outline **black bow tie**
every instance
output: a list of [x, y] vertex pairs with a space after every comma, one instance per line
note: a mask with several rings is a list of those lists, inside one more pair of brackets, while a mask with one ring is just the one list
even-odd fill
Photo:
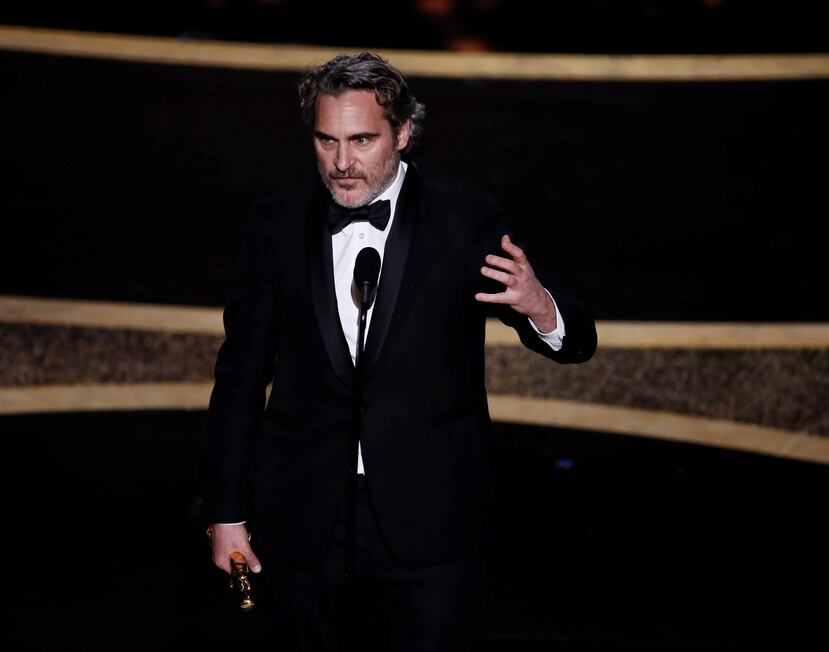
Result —
[[381, 200], [367, 206], [351, 209], [340, 206], [333, 201], [329, 203], [328, 220], [332, 234], [337, 234], [354, 221], [367, 221], [374, 227], [380, 230], [385, 230], [390, 219], [390, 200]]

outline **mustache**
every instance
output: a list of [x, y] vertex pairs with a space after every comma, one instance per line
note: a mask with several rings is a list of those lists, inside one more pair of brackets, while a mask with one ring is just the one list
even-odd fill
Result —
[[334, 170], [328, 173], [330, 178], [334, 179], [349, 178], [360, 179], [364, 179], [365, 175], [357, 170], [357, 169], [353, 167], [344, 171]]

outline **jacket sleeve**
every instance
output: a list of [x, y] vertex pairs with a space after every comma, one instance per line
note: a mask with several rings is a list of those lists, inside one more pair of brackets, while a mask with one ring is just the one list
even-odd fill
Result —
[[272, 278], [272, 252], [263, 228], [264, 219], [254, 208], [249, 218], [223, 315], [225, 339], [219, 350], [214, 372], [215, 381], [202, 433], [201, 458], [201, 478], [206, 522], [240, 522], [248, 519], [249, 481], [253, 453], [263, 413], [267, 385], [273, 380], [278, 322], [278, 314]]
[[[493, 306], [494, 313], [502, 322], [516, 330], [522, 343], [530, 349], [559, 363], [580, 363], [589, 360], [596, 350], [597, 340], [595, 325], [593, 318], [579, 301], [562, 290], [554, 279], [547, 271], [536, 268], [529, 252], [528, 257], [535, 273], [542, 286], [550, 292], [561, 314], [565, 325], [566, 333], [560, 351], [555, 351], [539, 337], [530, 324], [528, 318], [505, 305], [497, 304]], [[476, 292], [498, 293], [503, 291], [505, 286], [480, 274], [480, 268], [485, 265], [485, 255], [492, 254], [505, 256], [500, 243], [501, 237], [506, 234], [527, 253], [525, 248], [515, 238], [505, 219], [498, 203], [489, 197], [479, 207], [479, 214], [468, 245], [468, 272], [472, 278], [472, 284]]]

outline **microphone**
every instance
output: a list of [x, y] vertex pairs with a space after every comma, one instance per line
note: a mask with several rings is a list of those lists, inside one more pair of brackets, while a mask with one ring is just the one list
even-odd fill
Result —
[[381, 264], [380, 256], [377, 250], [371, 247], [366, 247], [359, 252], [356, 259], [354, 270], [354, 282], [360, 294], [361, 303], [364, 310], [367, 310], [372, 304], [376, 294]]

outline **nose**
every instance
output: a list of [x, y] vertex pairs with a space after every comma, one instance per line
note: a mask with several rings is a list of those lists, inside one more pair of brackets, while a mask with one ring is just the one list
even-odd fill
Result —
[[338, 143], [334, 164], [339, 172], [345, 172], [352, 166], [353, 162], [352, 153], [350, 143], [346, 142]]

